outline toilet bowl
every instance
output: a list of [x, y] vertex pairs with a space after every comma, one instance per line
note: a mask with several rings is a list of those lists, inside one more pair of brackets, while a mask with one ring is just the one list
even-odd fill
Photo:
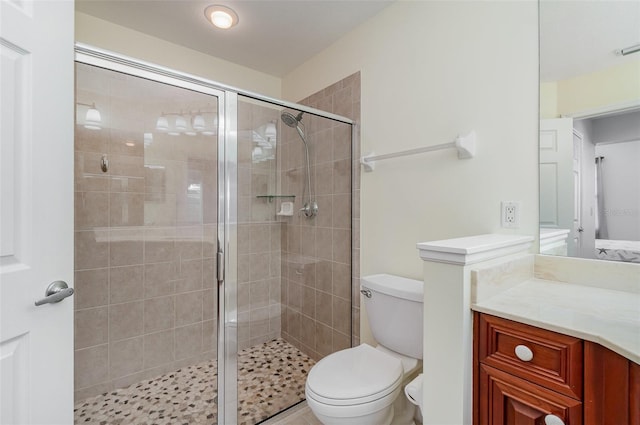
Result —
[[392, 405], [401, 390], [403, 371], [401, 361], [365, 344], [353, 348], [339, 351], [324, 358], [313, 367], [308, 376], [305, 390], [308, 405], [324, 425], [334, 424], [389, 424], [393, 415]]
[[375, 348], [367, 344], [335, 352], [320, 360], [308, 374], [305, 390], [308, 405], [317, 418], [325, 425], [412, 425], [416, 406], [408, 403], [402, 392], [403, 387], [414, 378], [421, 366], [422, 350], [422, 306], [423, 282], [387, 275], [376, 275], [363, 278], [363, 287], [368, 314], [389, 314], [387, 320], [370, 320], [374, 336], [380, 344]]

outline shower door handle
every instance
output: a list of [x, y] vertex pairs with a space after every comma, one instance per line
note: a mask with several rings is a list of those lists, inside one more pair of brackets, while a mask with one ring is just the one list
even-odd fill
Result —
[[581, 226], [576, 230], [580, 233], [582, 233], [584, 230], [585, 229]]
[[220, 250], [218, 250], [217, 255], [217, 279], [219, 284], [223, 282], [224, 278], [224, 265], [225, 263], [224, 252]]

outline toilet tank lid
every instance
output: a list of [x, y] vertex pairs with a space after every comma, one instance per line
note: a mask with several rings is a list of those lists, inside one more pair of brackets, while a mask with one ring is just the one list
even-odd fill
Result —
[[420, 302], [423, 302], [424, 290], [424, 283], [421, 281], [388, 274], [378, 274], [363, 277], [361, 287], [399, 298]]

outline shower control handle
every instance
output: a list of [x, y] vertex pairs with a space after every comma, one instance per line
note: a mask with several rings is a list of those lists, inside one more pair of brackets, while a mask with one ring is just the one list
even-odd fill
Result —
[[312, 201], [305, 203], [303, 207], [299, 210], [304, 213], [304, 216], [310, 218], [316, 216], [318, 213], [318, 207], [317, 202], [313, 201]]
[[305, 217], [312, 217], [312, 213], [309, 204], [305, 203], [304, 206], [298, 210], [304, 213]]

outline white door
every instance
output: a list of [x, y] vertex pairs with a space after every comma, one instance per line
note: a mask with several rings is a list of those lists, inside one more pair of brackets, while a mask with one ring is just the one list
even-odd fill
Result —
[[0, 0], [0, 100], [0, 162], [1, 166], [0, 229], [0, 424], [73, 424], [73, 298], [68, 298], [58, 303], [35, 306], [33, 302], [44, 297], [46, 288], [54, 281], [61, 280], [73, 285], [73, 127], [74, 5], [72, 0]]
[[540, 125], [540, 226], [545, 228], [566, 229], [571, 230], [567, 241], [568, 245], [567, 250], [569, 256], [575, 256], [576, 251], [574, 225], [574, 200], [573, 147], [573, 120], [569, 118], [541, 120]]
[[573, 243], [575, 247], [575, 254], [583, 258], [583, 241], [582, 237], [583, 235], [582, 216], [583, 212], [582, 199], [582, 174], [581, 170], [582, 164], [583, 136], [574, 129], [572, 133], [573, 141], [573, 150], [572, 165], [574, 200], [573, 211], [572, 234], [574, 238]]

